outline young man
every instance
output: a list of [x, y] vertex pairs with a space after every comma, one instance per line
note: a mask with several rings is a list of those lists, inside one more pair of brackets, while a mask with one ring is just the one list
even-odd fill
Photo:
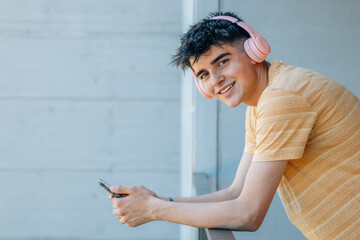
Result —
[[264, 60], [270, 49], [265, 40], [241, 22], [238, 16], [231, 13], [215, 13], [191, 27], [181, 40], [181, 44], [174, 58], [174, 63], [184, 69], [188, 68], [194, 73], [198, 87], [204, 96], [215, 98], [231, 107], [235, 107], [242, 103], [247, 104], [245, 149], [232, 185], [226, 189], [210, 194], [188, 198], [169, 199], [161, 197], [142, 186], [132, 187], [111, 187], [114, 192], [129, 194], [124, 198], [112, 198], [114, 213], [122, 222], [134, 227], [152, 220], [162, 220], [204, 228], [223, 228], [235, 230], [255, 231], [260, 227], [277, 189], [290, 220], [309, 239], [360, 239], [360, 101], [354, 94], [336, 82], [318, 73], [306, 69], [290, 66], [280, 61], [274, 61], [270, 64]]

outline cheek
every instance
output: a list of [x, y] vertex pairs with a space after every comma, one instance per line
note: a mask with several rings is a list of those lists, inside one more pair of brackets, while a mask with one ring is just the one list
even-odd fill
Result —
[[250, 77], [252, 72], [251, 69], [253, 67], [248, 65], [248, 64], [237, 61], [234, 61], [230, 63], [230, 64], [226, 69], [224, 72], [224, 75], [226, 75], [230, 77], [237, 78], [246, 79]]
[[257, 81], [257, 75], [255, 71], [251, 67], [247, 67], [239, 68], [237, 72], [237, 73], [241, 82], [246, 85], [251, 85], [252, 83]]
[[203, 89], [205, 89], [205, 92], [208, 94], [212, 95], [213, 93], [213, 89], [211, 85], [210, 83], [209, 85], [209, 81], [208, 81], [204, 83], [200, 82], [198, 83], [201, 84]]

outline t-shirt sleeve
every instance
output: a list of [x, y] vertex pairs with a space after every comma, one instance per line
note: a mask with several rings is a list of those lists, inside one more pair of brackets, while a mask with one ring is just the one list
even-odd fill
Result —
[[255, 131], [256, 141], [254, 149], [254, 154], [253, 161], [262, 162], [268, 161], [287, 160], [298, 159], [302, 158], [306, 145], [317, 117], [316, 113], [305, 98], [296, 94], [289, 90], [283, 89], [272, 89], [263, 93], [259, 102], [255, 118], [256, 118]]

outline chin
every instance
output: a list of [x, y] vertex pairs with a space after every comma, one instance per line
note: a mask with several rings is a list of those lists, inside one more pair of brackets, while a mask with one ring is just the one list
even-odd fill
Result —
[[228, 102], [224, 102], [225, 104], [232, 108], [234, 108], [240, 105], [241, 103], [241, 101], [232, 101]]
[[231, 105], [232, 104], [227, 104], [229, 107], [234, 108], [240, 105], [240, 102], [239, 104], [235, 104]]
[[242, 99], [243, 98], [239, 97], [234, 98], [234, 96], [231, 98], [217, 98], [217, 100], [232, 108], [234, 108], [238, 106], [242, 103]]

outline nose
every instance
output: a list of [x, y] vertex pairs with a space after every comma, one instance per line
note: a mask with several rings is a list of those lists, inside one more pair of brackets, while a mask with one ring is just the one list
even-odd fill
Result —
[[221, 74], [213, 74], [212, 77], [213, 75], [212, 82], [212, 86], [214, 86], [218, 85], [225, 80], [224, 76]]

